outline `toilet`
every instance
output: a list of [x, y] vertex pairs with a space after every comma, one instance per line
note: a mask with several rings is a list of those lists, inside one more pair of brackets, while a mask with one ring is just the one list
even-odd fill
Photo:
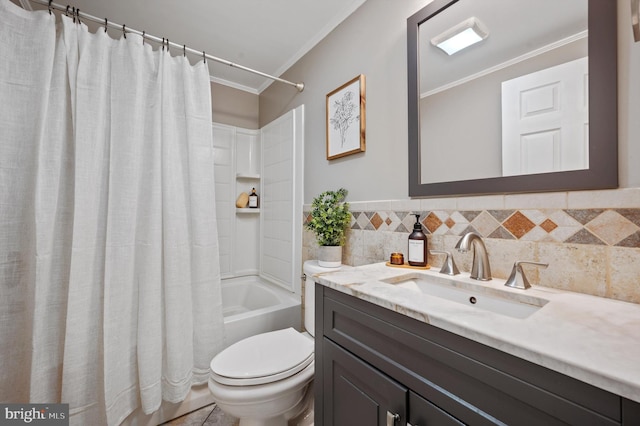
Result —
[[208, 385], [216, 403], [223, 412], [240, 419], [239, 426], [285, 426], [288, 420], [298, 415], [304, 408], [305, 395], [309, 389], [314, 375], [314, 285], [310, 277], [318, 273], [335, 271], [341, 268], [321, 268], [316, 261], [305, 261], [303, 268], [304, 274], [308, 279], [305, 286], [305, 307], [304, 326], [307, 332], [299, 332], [293, 328], [289, 328], [255, 335], [242, 340], [226, 348], [213, 358], [210, 365], [210, 374]]

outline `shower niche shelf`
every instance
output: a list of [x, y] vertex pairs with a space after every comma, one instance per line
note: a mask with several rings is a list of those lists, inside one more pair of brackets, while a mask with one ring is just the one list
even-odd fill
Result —
[[260, 180], [260, 175], [258, 174], [252, 174], [238, 173], [236, 176], [237, 179], [242, 180]]
[[[242, 192], [246, 192], [248, 195], [251, 191], [251, 188], [255, 188], [260, 194], [260, 175], [252, 173], [236, 173], [236, 185], [238, 193]], [[260, 214], [260, 208], [247, 208], [236, 208], [236, 214]]]

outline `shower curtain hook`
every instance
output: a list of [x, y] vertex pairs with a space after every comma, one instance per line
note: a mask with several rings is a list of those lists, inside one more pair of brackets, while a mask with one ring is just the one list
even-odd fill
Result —
[[186, 45], [183, 45], [183, 56], [186, 57]]
[[146, 31], [143, 30], [142, 35], [142, 43], [144, 46], [145, 42], [145, 37]]
[[165, 49], [165, 39], [163, 36], [162, 41], [162, 43], [161, 48], [163, 52]]
[[169, 42], [170, 44], [168, 37], [166, 40], [167, 50], [167, 52], [170, 53], [170, 46]]
[[206, 65], [206, 54], [204, 50], [203, 53], [203, 61]]
[[65, 16], [68, 16], [69, 12], [70, 5], [67, 5], [66, 7]]
[[104, 28], [104, 32], [107, 33], [108, 21], [106, 17], [105, 19]]
[[76, 21], [76, 9], [74, 6], [72, 9], [72, 14], [73, 22], [75, 25]]
[[76, 10], [77, 19], [77, 23], [80, 24], [81, 24], [80, 15], [80, 10], [78, 7]]
[[52, 13], [52, 0], [49, 0], [48, 5], [48, 9], [50, 16]]
[[123, 36], [126, 40], [126, 29], [124, 24], [123, 23], [122, 30]]

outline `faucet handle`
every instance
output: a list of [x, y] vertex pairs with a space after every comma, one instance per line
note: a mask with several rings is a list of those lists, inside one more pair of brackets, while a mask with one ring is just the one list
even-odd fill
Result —
[[452, 256], [451, 252], [447, 251], [435, 250], [430, 250], [430, 253], [435, 254], [443, 254], [447, 256], [440, 270], [440, 273], [446, 274], [454, 276], [460, 274], [458, 269]]
[[526, 289], [530, 288], [531, 286], [524, 273], [521, 265], [526, 264], [535, 265], [544, 268], [548, 267], [548, 263], [544, 263], [529, 261], [515, 261], [512, 271], [508, 279], [506, 280], [505, 285], [513, 288]]

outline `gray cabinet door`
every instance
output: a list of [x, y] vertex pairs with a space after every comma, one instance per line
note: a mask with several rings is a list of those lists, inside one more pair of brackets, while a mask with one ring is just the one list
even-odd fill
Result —
[[[406, 424], [407, 389], [387, 376], [362, 361], [332, 342], [325, 338], [323, 363], [324, 379], [324, 420], [325, 426], [371, 426], [402, 425]], [[388, 423], [388, 414], [398, 416], [395, 422]]]

